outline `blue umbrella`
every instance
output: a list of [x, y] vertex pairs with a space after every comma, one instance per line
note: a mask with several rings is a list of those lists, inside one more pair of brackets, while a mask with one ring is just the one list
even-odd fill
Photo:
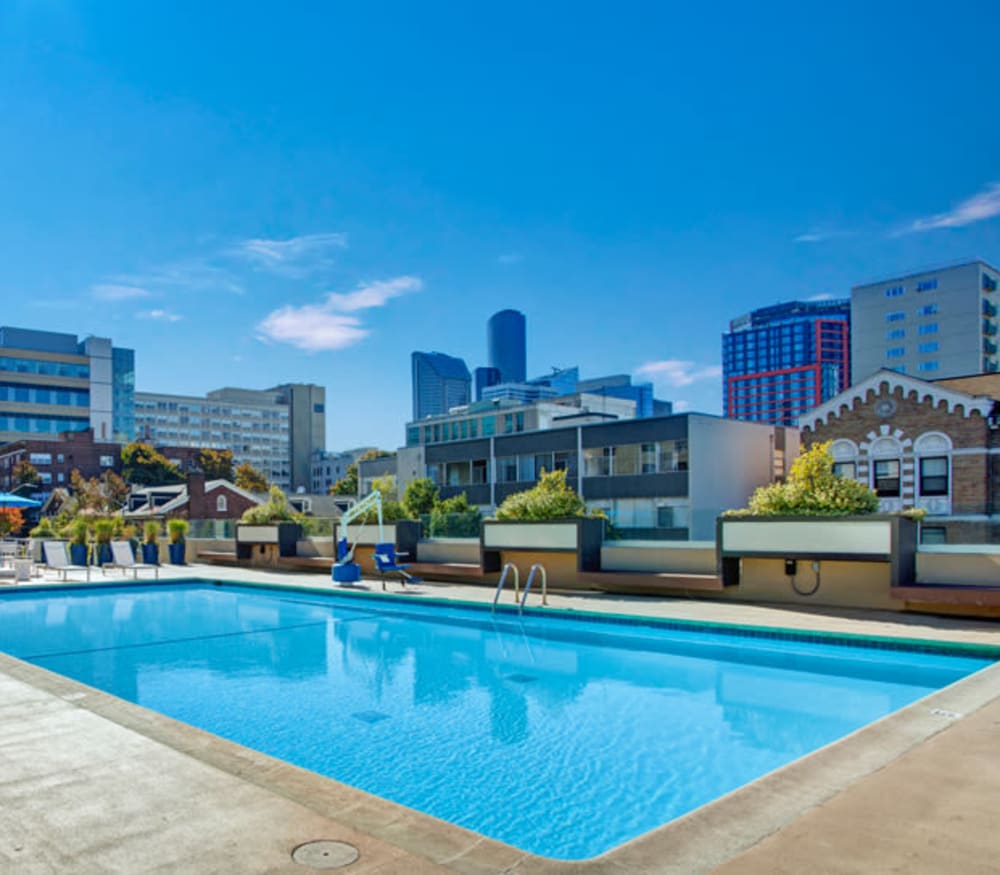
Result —
[[0, 508], [36, 508], [41, 506], [41, 502], [11, 493], [4, 492], [0, 492]]

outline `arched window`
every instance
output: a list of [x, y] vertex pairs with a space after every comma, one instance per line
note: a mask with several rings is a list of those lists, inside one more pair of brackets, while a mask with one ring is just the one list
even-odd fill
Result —
[[847, 439], [837, 439], [831, 446], [831, 454], [834, 460], [833, 471], [839, 476], [849, 479], [857, 479], [858, 446], [852, 441]]
[[870, 454], [872, 458], [871, 471], [871, 485], [880, 498], [898, 498], [901, 494], [901, 468], [902, 446], [898, 440], [893, 437], [884, 436], [875, 440], [870, 447]]
[[950, 474], [952, 442], [948, 435], [938, 432], [930, 432], [920, 436], [914, 443], [914, 452], [916, 459], [918, 496], [923, 497], [941, 497], [949, 495], [951, 478]]
[[228, 511], [228, 503], [227, 496], [223, 495], [218, 495], [216, 503], [216, 510], [220, 513], [224, 513]]

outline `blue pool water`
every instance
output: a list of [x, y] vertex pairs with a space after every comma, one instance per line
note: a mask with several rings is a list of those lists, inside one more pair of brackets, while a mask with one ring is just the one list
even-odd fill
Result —
[[271, 755], [538, 854], [565, 859], [590, 858], [671, 820], [989, 664], [986, 658], [717, 633], [705, 627], [675, 628], [528, 615], [499, 614], [442, 605], [260, 588], [191, 584], [16, 592], [0, 595], [0, 650]]

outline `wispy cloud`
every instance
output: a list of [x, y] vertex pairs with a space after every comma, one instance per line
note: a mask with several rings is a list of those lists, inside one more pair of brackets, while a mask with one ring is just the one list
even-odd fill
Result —
[[794, 242], [798, 244], [810, 244], [824, 242], [833, 239], [854, 236], [857, 232], [846, 230], [824, 230], [816, 229], [801, 234], [794, 238]]
[[290, 276], [302, 276], [332, 264], [331, 253], [347, 248], [348, 236], [340, 231], [302, 235], [285, 239], [252, 238], [240, 242], [228, 250], [225, 254], [248, 261], [256, 268]]
[[658, 361], [649, 362], [637, 367], [635, 374], [646, 377], [663, 386], [674, 387], [685, 387], [701, 380], [721, 378], [722, 372], [721, 365], [704, 365], [690, 361], [669, 359]]
[[418, 277], [402, 276], [393, 279], [360, 284], [355, 290], [347, 293], [328, 293], [321, 304], [298, 306], [286, 306], [270, 312], [257, 326], [258, 337], [264, 341], [286, 343], [309, 352], [344, 349], [362, 341], [370, 332], [355, 312], [380, 307], [390, 300], [404, 294], [420, 290], [424, 285]]
[[149, 297], [151, 293], [147, 289], [137, 285], [112, 283], [102, 283], [91, 286], [91, 292], [96, 299], [107, 301], [121, 301]]
[[895, 236], [911, 233], [916, 233], [945, 228], [957, 228], [987, 220], [1000, 215], [1000, 183], [993, 182], [983, 190], [961, 202], [949, 211], [917, 219], [907, 226], [895, 232]]
[[121, 274], [109, 278], [113, 282], [127, 284], [160, 291], [177, 290], [206, 293], [219, 292], [242, 295], [245, 290], [243, 284], [229, 270], [212, 264], [205, 259], [191, 258], [155, 266], [147, 270], [129, 274]]
[[160, 309], [154, 309], [147, 311], [143, 311], [137, 314], [138, 318], [148, 319], [157, 321], [170, 322], [176, 322], [182, 320], [182, 316], [166, 310]]
[[832, 300], [835, 299], [833, 295], [829, 293], [818, 293], [820, 294], [813, 295], [806, 298], [807, 301], [816, 302]]
[[524, 260], [523, 254], [519, 252], [510, 252], [502, 254], [497, 257], [497, 262], [502, 265], [511, 265], [519, 263]]

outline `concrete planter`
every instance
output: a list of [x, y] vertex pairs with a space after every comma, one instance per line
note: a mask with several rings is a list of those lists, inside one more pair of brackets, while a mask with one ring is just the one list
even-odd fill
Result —
[[873, 514], [853, 517], [720, 517], [717, 521], [717, 555], [720, 572], [726, 585], [740, 584], [743, 560], [780, 559], [786, 562], [788, 577], [794, 577], [801, 562], [814, 569], [823, 561], [846, 563], [879, 563], [887, 565], [889, 570], [888, 582], [892, 587], [909, 585], [915, 581], [918, 524], [910, 519], [896, 515]]
[[86, 544], [69, 544], [69, 554], [71, 564], [83, 566], [88, 565], [88, 548]]
[[142, 552], [142, 561], [144, 564], [159, 565], [159, 548], [157, 543], [146, 543], [141, 544]]
[[168, 551], [171, 564], [176, 565], [185, 565], [186, 544], [183, 540], [179, 542], [172, 542], [168, 544]]
[[483, 522], [480, 536], [482, 569], [484, 573], [499, 572], [506, 562], [513, 562], [524, 574], [532, 564], [543, 564], [547, 570], [549, 582], [561, 586], [577, 586], [576, 572], [600, 570], [600, 560], [604, 529], [604, 520], [591, 518], [569, 518], [564, 520], [544, 521], [510, 521], [488, 520]]
[[293, 522], [277, 522], [260, 525], [239, 523], [236, 527], [236, 550], [238, 559], [249, 560], [254, 553], [254, 547], [264, 547], [282, 557], [294, 557], [297, 553], [297, 544], [301, 536], [301, 525]]

